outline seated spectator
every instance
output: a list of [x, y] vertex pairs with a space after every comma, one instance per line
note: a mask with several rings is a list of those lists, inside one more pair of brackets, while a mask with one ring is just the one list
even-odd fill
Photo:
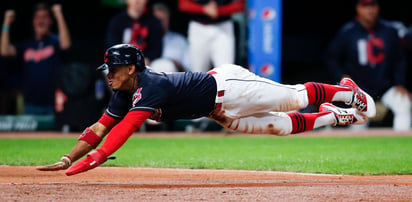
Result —
[[160, 57], [162, 52], [162, 40], [164, 33], [162, 26], [159, 20], [151, 14], [146, 7], [148, 0], [126, 0], [126, 9], [113, 17], [110, 21], [108, 26], [106, 43], [107, 47], [121, 43], [126, 43], [134, 45], [141, 49], [144, 52], [146, 65], [150, 65], [150, 62]]
[[152, 62], [150, 66], [154, 69], [158, 71], [169, 72], [175, 72], [177, 71], [182, 72], [190, 69], [189, 58], [189, 52], [187, 39], [181, 34], [176, 32], [171, 31], [169, 26], [170, 24], [170, 10], [164, 3], [158, 3], [153, 6], [153, 12], [154, 16], [158, 18], [161, 22], [164, 30], [165, 30], [165, 34], [163, 38], [163, 50], [161, 58], [157, 59], [158, 60]]

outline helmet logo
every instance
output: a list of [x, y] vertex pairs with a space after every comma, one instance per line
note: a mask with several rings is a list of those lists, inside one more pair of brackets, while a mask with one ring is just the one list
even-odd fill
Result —
[[106, 50], [104, 58], [104, 62], [106, 63], [108, 59], [107, 60], [108, 52]]
[[107, 65], [106, 68], [113, 68], [118, 66], [134, 64], [137, 68], [137, 71], [142, 72], [145, 68], [144, 59], [143, 54], [139, 48], [135, 46], [128, 44], [119, 44], [113, 46], [106, 50], [106, 51], [104, 55], [104, 63]]

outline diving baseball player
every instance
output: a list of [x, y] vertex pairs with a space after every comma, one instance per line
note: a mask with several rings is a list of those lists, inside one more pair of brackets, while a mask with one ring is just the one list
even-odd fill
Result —
[[[340, 85], [331, 85], [311, 82], [297, 85], [284, 85], [258, 76], [239, 66], [233, 65], [224, 65], [207, 72], [187, 72], [171, 73], [155, 72], [145, 66], [143, 53], [137, 47], [127, 44], [121, 44], [110, 47], [105, 54], [105, 62], [97, 70], [108, 70], [107, 78], [109, 84], [114, 91], [107, 109], [100, 119], [94, 124], [84, 130], [77, 143], [69, 153], [63, 156], [59, 162], [52, 165], [36, 168], [43, 171], [51, 171], [67, 169], [66, 175], [74, 175], [94, 168], [105, 162], [109, 156], [119, 149], [135, 131], [139, 129], [147, 118], [161, 121], [174, 119], [192, 119], [205, 116], [215, 120], [223, 126], [241, 133], [284, 135], [303, 132], [324, 126], [331, 125], [364, 124], [370, 118], [375, 116], [376, 111], [374, 102], [368, 94], [363, 91], [350, 79], [342, 79]], [[321, 104], [319, 113], [302, 113], [289, 111], [302, 109], [311, 104]], [[97, 147], [107, 134], [107, 137], [102, 146], [74, 165], [70, 164]], [[340, 101], [352, 106], [352, 108], [339, 108], [327, 102]]]

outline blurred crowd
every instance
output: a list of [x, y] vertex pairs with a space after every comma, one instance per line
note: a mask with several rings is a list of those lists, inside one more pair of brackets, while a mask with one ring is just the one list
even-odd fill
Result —
[[[105, 109], [112, 91], [107, 87], [105, 75], [94, 71], [95, 65], [102, 61], [87, 61], [87, 57], [77, 55], [72, 51], [81, 41], [72, 40], [70, 28], [77, 25], [65, 22], [69, 16], [65, 12], [65, 4], [49, 4], [40, 2], [34, 5], [31, 21], [32, 33], [27, 33], [25, 40], [16, 40], [11, 33], [15, 27], [14, 22], [19, 13], [12, 8], [7, 8], [3, 14], [0, 47], [0, 74], [3, 78], [0, 87], [0, 115], [51, 115], [56, 117], [56, 130], [68, 125], [73, 130], [79, 131], [97, 120]], [[105, 38], [99, 54], [108, 47], [121, 43], [130, 43], [140, 48], [144, 52], [146, 64], [156, 71], [168, 72], [205, 71], [222, 64], [231, 63], [247, 66], [241, 62], [248, 59], [239, 59], [239, 51], [236, 47], [240, 40], [236, 30], [243, 29], [234, 19], [234, 15], [246, 16], [246, 0], [177, 0], [173, 10], [169, 1], [126, 0], [124, 5], [104, 23], [106, 31], [99, 36]], [[341, 27], [333, 38], [328, 40], [329, 45], [325, 52], [324, 66], [328, 74], [326, 80], [338, 81], [343, 77], [351, 77], [365, 90], [372, 95], [378, 104], [378, 116], [366, 124], [354, 129], [364, 129], [374, 126], [392, 127], [396, 130], [409, 130], [412, 122], [411, 76], [412, 62], [412, 28], [399, 21], [390, 21], [380, 18], [380, 2], [373, 0], [354, 0], [354, 8], [356, 15]], [[180, 12], [189, 17], [186, 32], [182, 33], [172, 29], [172, 25], [180, 24], [173, 18], [175, 12]], [[149, 121], [146, 126], [155, 130], [176, 130], [175, 123], [158, 123]], [[195, 129], [201, 131], [207, 130], [210, 121], [206, 119], [199, 119], [188, 125]]]

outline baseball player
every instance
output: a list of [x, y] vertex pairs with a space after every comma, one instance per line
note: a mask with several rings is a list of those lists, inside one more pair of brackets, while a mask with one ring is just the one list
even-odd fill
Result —
[[[329, 125], [361, 124], [366, 122], [368, 118], [375, 116], [376, 111], [374, 102], [370, 96], [362, 90], [350, 79], [343, 79], [340, 85], [331, 85], [311, 82], [297, 85], [284, 85], [258, 76], [240, 66], [232, 65], [224, 65], [207, 72], [188, 72], [168, 73], [156, 72], [145, 66], [143, 53], [137, 47], [127, 44], [121, 44], [110, 47], [105, 54], [105, 63], [96, 69], [101, 70], [108, 70], [107, 78], [109, 84], [114, 91], [106, 111], [96, 123], [86, 128], [69, 154], [63, 156], [60, 161], [54, 164], [37, 168], [43, 171], [51, 171], [67, 169], [66, 175], [74, 175], [94, 168], [105, 162], [109, 156], [119, 149], [135, 131], [139, 129], [146, 119], [153, 119], [159, 121], [181, 119], [192, 119], [205, 116], [215, 120], [223, 126], [241, 133], [260, 134], [270, 134], [284, 136], [290, 134], [298, 133]], [[324, 103], [320, 107], [320, 113], [302, 113], [289, 111], [301, 109], [311, 104], [319, 104]], [[98, 146], [101, 141], [107, 135], [106, 139], [101, 147], [71, 167], [71, 164]], [[340, 101], [352, 106], [352, 108], [339, 108], [327, 102]]]

